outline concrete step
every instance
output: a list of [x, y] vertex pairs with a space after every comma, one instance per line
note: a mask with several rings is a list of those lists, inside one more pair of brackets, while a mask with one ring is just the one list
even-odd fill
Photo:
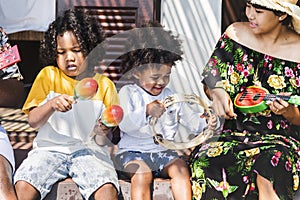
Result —
[[[44, 200], [83, 200], [83, 198], [80, 193], [78, 188], [71, 178], [68, 178], [54, 185], [51, 191], [46, 197]], [[153, 185], [153, 200], [173, 200], [173, 196], [171, 190], [170, 180], [166, 179], [155, 179]], [[130, 182], [123, 180], [119, 180], [120, 188], [119, 200], [130, 200]]]

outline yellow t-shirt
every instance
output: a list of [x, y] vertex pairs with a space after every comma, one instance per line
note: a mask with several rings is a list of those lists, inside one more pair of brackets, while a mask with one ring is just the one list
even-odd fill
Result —
[[[58, 151], [66, 153], [70, 153], [88, 146], [100, 147], [94, 144], [89, 135], [93, 129], [97, 120], [101, 115], [105, 107], [115, 104], [119, 104], [118, 94], [114, 84], [110, 79], [100, 74], [95, 74], [94, 78], [98, 84], [98, 90], [96, 94], [92, 99], [86, 100], [82, 100], [78, 99], [76, 103], [72, 105], [72, 109], [67, 112], [54, 112], [43, 126], [39, 128], [38, 133], [34, 141], [33, 146], [35, 148], [40, 148]], [[58, 68], [53, 66], [49, 66], [44, 68], [43, 68], [37, 76], [34, 82], [22, 109], [27, 115], [31, 108], [36, 107], [45, 103], [56, 96], [62, 94], [66, 94], [72, 96], [74, 95], [74, 87], [78, 81], [67, 76]]]

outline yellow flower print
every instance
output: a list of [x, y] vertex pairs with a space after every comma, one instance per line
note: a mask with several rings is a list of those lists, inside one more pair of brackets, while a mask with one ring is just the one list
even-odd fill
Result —
[[211, 147], [218, 147], [222, 145], [224, 143], [222, 142], [210, 142], [209, 145]]
[[247, 161], [245, 163], [245, 168], [248, 170], [252, 169], [251, 168], [252, 162], [253, 164], [253, 159], [251, 158], [252, 159], [247, 159]]
[[214, 148], [210, 148], [207, 152], [207, 156], [211, 157], [215, 157], [221, 155], [221, 154], [223, 151], [222, 147], [212, 147]]
[[223, 81], [218, 81], [215, 86], [216, 87], [221, 87], [225, 89], [223, 90], [230, 91], [230, 85], [228, 80], [221, 80]]
[[293, 88], [297, 88], [297, 82], [296, 78], [290, 78], [289, 81], [291, 84]]
[[195, 181], [192, 181], [192, 186], [193, 196], [196, 200], [200, 200], [202, 197], [203, 190], [199, 183]]
[[247, 157], [250, 157], [256, 155], [260, 153], [260, 149], [258, 148], [252, 148], [254, 149], [249, 149], [244, 151]]
[[271, 75], [268, 79], [268, 81], [267, 81], [271, 87], [272, 87], [276, 89], [281, 89], [287, 86], [286, 85], [284, 82], [284, 77], [282, 76], [275, 75]]
[[245, 132], [233, 132], [232, 135], [237, 136], [246, 136], [247, 133]]
[[299, 187], [299, 176], [296, 174], [294, 174], [293, 177], [294, 183], [293, 187], [294, 191], [297, 191]]
[[239, 82], [240, 78], [238, 73], [234, 72], [230, 75], [230, 82], [235, 85]]

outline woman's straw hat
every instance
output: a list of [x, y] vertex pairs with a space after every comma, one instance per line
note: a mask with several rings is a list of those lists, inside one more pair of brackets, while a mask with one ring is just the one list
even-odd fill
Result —
[[283, 12], [291, 16], [292, 18], [292, 23], [295, 31], [299, 34], [300, 34], [300, 7], [296, 5], [298, 0], [250, 0], [250, 3], [259, 5], [270, 9]]

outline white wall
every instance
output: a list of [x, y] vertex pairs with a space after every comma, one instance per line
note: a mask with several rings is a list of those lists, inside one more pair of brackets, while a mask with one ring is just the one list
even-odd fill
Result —
[[7, 34], [14, 33], [22, 31], [46, 31], [50, 22], [52, 22], [55, 18], [56, 0], [0, 0], [0, 26], [3, 27]]
[[222, 0], [162, 0], [161, 21], [164, 27], [179, 35], [183, 41], [184, 60], [176, 65], [172, 75], [172, 80], [169, 86], [178, 92], [191, 93], [202, 95], [202, 88], [200, 75], [204, 66], [208, 60], [218, 39], [219, 39], [221, 32], [221, 8]]

